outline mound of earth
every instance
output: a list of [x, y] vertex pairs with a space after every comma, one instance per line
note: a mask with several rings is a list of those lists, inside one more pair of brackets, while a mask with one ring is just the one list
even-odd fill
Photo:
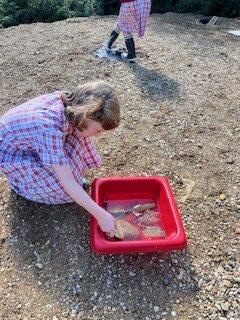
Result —
[[[67, 319], [128, 320], [175, 319], [200, 319], [239, 320], [240, 245], [239, 205], [239, 150], [240, 52], [239, 37], [225, 33], [231, 29], [239, 29], [239, 20], [220, 18], [215, 26], [209, 26], [199, 23], [200, 16], [177, 14], [151, 14], [145, 38], [136, 40], [138, 60], [135, 64], [113, 62], [95, 57], [94, 53], [108, 36], [116, 20], [116, 16], [81, 18], [46, 24], [40, 23], [19, 26], [0, 30], [1, 97], [0, 114], [34, 96], [61, 89], [70, 89], [79, 83], [97, 79], [107, 80], [116, 87], [122, 107], [121, 126], [114, 132], [102, 135], [95, 140], [104, 162], [101, 169], [88, 173], [88, 178], [112, 176], [149, 175], [167, 175], [176, 197], [188, 238], [188, 246], [186, 250], [175, 252], [115, 255], [97, 255], [91, 251], [89, 235], [89, 215], [76, 204], [54, 206], [37, 204], [25, 200], [11, 192], [4, 177], [0, 176], [0, 241], [1, 256], [0, 265], [0, 298], [1, 302], [0, 319], [18, 320], [41, 319], [62, 320]], [[123, 38], [119, 37], [117, 46], [124, 47]]]

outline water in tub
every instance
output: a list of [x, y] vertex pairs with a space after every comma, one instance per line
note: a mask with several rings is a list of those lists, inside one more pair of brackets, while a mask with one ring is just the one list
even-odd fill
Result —
[[105, 201], [105, 209], [113, 215], [117, 219], [115, 236], [112, 240], [141, 240], [161, 238], [165, 238], [165, 233], [162, 222], [160, 213], [155, 202], [151, 199], [142, 199], [140, 200], [136, 199], [132, 200], [111, 200]]

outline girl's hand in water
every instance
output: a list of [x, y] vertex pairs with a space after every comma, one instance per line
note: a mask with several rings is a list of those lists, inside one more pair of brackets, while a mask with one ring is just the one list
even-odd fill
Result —
[[77, 203], [88, 211], [94, 217], [97, 219], [99, 225], [103, 232], [107, 233], [108, 237], [113, 237], [115, 232], [115, 219], [110, 213], [106, 211], [92, 200], [88, 193], [84, 191], [84, 189], [78, 184], [73, 175], [71, 167], [68, 165], [64, 166], [53, 166], [54, 172], [55, 170], [56, 175], [64, 189], [67, 194]]
[[100, 227], [102, 231], [106, 233], [109, 237], [113, 237], [115, 232], [116, 227], [115, 224], [115, 218], [108, 212], [104, 210], [98, 218], [97, 220]]

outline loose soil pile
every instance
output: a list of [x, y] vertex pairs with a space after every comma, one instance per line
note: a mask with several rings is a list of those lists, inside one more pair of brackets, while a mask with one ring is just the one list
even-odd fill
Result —
[[[141, 320], [160, 319], [225, 319], [238, 320], [240, 314], [239, 285], [240, 281], [239, 166], [239, 154], [240, 128], [239, 121], [240, 81], [240, 38], [226, 33], [230, 29], [239, 29], [240, 20], [220, 18], [216, 26], [209, 27], [198, 22], [199, 16], [173, 14], [157, 14], [150, 17], [146, 37], [136, 41], [138, 63], [130, 64], [96, 58], [93, 53], [107, 37], [117, 17], [100, 17], [82, 18], [46, 24], [23, 25], [0, 31], [1, 97], [1, 115], [10, 108], [34, 96], [59, 89], [70, 89], [79, 83], [95, 79], [105, 79], [116, 87], [122, 106], [122, 119], [120, 127], [113, 133], [101, 135], [96, 142], [103, 159], [103, 165], [99, 170], [88, 174], [89, 179], [95, 177], [141, 175], [167, 175], [176, 197], [188, 238], [188, 247], [184, 251], [168, 253], [127, 254], [99, 256], [91, 252], [89, 241], [89, 215], [77, 205], [40, 205], [23, 199], [11, 192], [4, 177], [0, 177], [1, 204], [0, 209], [0, 246], [1, 250], [0, 271], [0, 296], [1, 302], [0, 319], [49, 319], [54, 320], [73, 319]], [[120, 36], [117, 45], [123, 48], [123, 41]]]

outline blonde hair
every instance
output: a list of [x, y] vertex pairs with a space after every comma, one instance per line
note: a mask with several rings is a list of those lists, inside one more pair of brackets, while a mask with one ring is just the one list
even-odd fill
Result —
[[115, 128], [119, 125], [120, 119], [120, 108], [117, 96], [115, 91], [111, 85], [106, 82], [102, 81], [96, 81], [94, 82], [90, 82], [83, 85], [80, 85], [72, 91], [62, 93], [61, 97], [65, 108], [65, 115], [69, 123], [81, 131], [87, 127], [87, 120], [90, 119], [96, 121], [101, 124], [104, 130], [110, 130]]

